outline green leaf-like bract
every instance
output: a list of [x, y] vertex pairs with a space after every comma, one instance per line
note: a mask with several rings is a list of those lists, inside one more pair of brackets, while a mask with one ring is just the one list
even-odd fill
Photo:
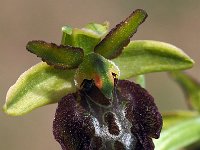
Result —
[[44, 42], [45, 41], [29, 41], [26, 47], [28, 51], [35, 54], [39, 57], [41, 57], [43, 61], [47, 62], [48, 64], [53, 66], [56, 68], [66, 69], [70, 69], [77, 68], [80, 63], [82, 62], [84, 55], [83, 51], [81, 48], [77, 48], [69, 46], [57, 46], [56, 44]]
[[74, 70], [59, 70], [52, 67], [43, 62], [34, 66], [22, 74], [17, 81], [9, 90], [7, 94], [6, 101], [6, 102], [3, 108], [6, 113], [10, 115], [16, 116], [25, 114], [38, 107], [57, 102], [65, 95], [72, 92], [75, 92], [75, 87], [73, 77], [74, 79]]
[[162, 113], [163, 123], [163, 130], [165, 130], [171, 127], [173, 127], [173, 126], [185, 121], [199, 116], [198, 112], [192, 111], [174, 111], [176, 112], [172, 112]]
[[200, 140], [200, 119], [199, 117], [197, 118], [188, 120], [178, 124], [168, 129], [161, 132], [160, 138], [155, 140], [154, 141], [155, 146], [155, 150], [177, 150], [187, 146]]
[[195, 80], [195, 79], [188, 75], [184, 73], [176, 71], [171, 73], [171, 77], [173, 77], [179, 84], [183, 90], [185, 95], [190, 108], [197, 110], [200, 112], [200, 83]]
[[83, 49], [84, 50], [84, 54], [87, 54], [94, 51], [94, 47], [98, 44], [108, 31], [109, 25], [109, 24], [110, 23], [106, 22], [102, 24], [91, 23], [87, 24], [84, 28], [80, 29], [74, 28], [74, 29], [68, 26], [64, 26], [62, 29], [63, 34], [62, 39], [62, 45], [69, 45], [75, 47], [79, 47]]
[[142, 41], [133, 41], [125, 48], [120, 56], [115, 59], [113, 59], [114, 63], [119, 67], [120, 71], [120, 79], [125, 79], [133, 77], [133, 76], [152, 72], [158, 72], [165, 71], [178, 70], [190, 68], [192, 67], [194, 63], [192, 59], [188, 56], [180, 49], [170, 44], [156, 41], [144, 40], [140, 40]]
[[117, 57], [121, 53], [123, 49], [130, 41], [130, 39], [137, 30], [137, 29], [141, 23], [143, 23], [147, 16], [147, 14], [144, 10], [138, 9], [137, 9], [125, 20], [119, 24], [109, 32], [106, 36], [95, 48], [95, 52], [103, 56], [108, 59], [112, 59]]

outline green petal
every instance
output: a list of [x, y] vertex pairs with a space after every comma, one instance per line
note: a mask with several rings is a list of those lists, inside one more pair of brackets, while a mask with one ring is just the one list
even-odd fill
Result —
[[42, 58], [42, 60], [46, 62], [50, 65], [54, 66], [55, 68], [68, 69], [77, 68], [80, 63], [82, 62], [84, 55], [83, 51], [82, 49], [69, 46], [57, 46], [56, 44], [44, 42], [45, 41], [29, 41], [26, 47], [28, 51], [37, 55], [37, 56]]
[[177, 150], [190, 145], [200, 140], [200, 118], [193, 118], [195, 119], [191, 119], [178, 124], [168, 129], [161, 132], [161, 135], [159, 139], [154, 140], [155, 148], [155, 150]]
[[142, 22], [146, 19], [147, 15], [147, 14], [144, 10], [138, 9], [137, 9], [125, 20], [119, 24], [107, 34], [107, 35], [95, 48], [95, 52], [103, 56], [108, 59], [112, 59], [117, 57], [121, 53], [123, 49], [130, 41], [130, 39], [137, 30], [137, 29]]
[[9, 90], [7, 94], [6, 101], [5, 105], [4, 105], [3, 109], [7, 114], [15, 116], [22, 115], [27, 113], [38, 107], [40, 107], [49, 104], [58, 102], [63, 96], [67, 94], [75, 91], [75, 87], [73, 77], [74, 79], [74, 70], [57, 70], [43, 62], [34, 66], [22, 74], [17, 81]]
[[163, 123], [163, 129], [165, 130], [178, 124], [179, 123], [183, 122], [192, 118], [198, 117], [199, 113], [198, 115], [198, 112], [190, 111], [178, 111], [174, 112], [162, 113]]
[[194, 79], [190, 76], [184, 73], [180, 72], [176, 71], [178, 72], [173, 72], [171, 73], [171, 77], [174, 78], [181, 87], [183, 90], [186, 97], [188, 101], [187, 105], [188, 103], [190, 107], [191, 108], [197, 110], [200, 112], [200, 83], [199, 83]]
[[187, 69], [192, 67], [194, 63], [192, 59], [188, 56], [180, 49], [170, 44], [156, 41], [144, 40], [140, 40], [142, 41], [133, 41], [124, 49], [122, 54], [120, 56], [113, 60], [115, 64], [119, 67], [120, 71], [120, 79], [126, 79], [134, 76], [151, 72], [156, 72], [167, 71], [178, 70]]
[[104, 37], [107, 32], [108, 32], [109, 24], [110, 23], [106, 22], [102, 24], [91, 23], [87, 24], [84, 28], [80, 29], [74, 28], [73, 30], [72, 28], [68, 26], [64, 26], [62, 29], [63, 34], [62, 39], [62, 45], [69, 45], [74, 47], [78, 47], [83, 49], [85, 54], [87, 54], [94, 51], [94, 47], [101, 41], [102, 37]]

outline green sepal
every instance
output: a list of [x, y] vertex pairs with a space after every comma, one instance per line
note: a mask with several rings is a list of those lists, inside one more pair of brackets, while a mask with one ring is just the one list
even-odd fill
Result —
[[61, 98], [69, 93], [75, 92], [76, 90], [74, 83], [74, 70], [59, 70], [52, 67], [43, 62], [40, 63], [32, 67], [21, 75], [14, 85], [9, 88], [6, 98], [6, 102], [3, 108], [4, 112], [10, 115], [15, 116], [23, 115], [39, 107], [49, 104], [58, 102]]
[[126, 20], [123, 21], [110, 31], [106, 36], [95, 48], [95, 52], [103, 56], [108, 59], [112, 59], [118, 57], [116, 56], [120, 55], [123, 49], [130, 41], [130, 39], [137, 30], [137, 29], [141, 23], [143, 23], [147, 16], [147, 14], [144, 10], [140, 9], [136, 9]]
[[102, 24], [91, 23], [87, 24], [84, 28], [80, 29], [74, 28], [74, 29], [69, 26], [64, 26], [62, 29], [63, 34], [62, 39], [62, 45], [69, 45], [74, 47], [78, 47], [83, 49], [85, 54], [87, 54], [94, 51], [94, 47], [98, 44], [108, 31], [109, 27], [109, 23], [107, 22], [106, 22]]
[[77, 68], [80, 63], [82, 62], [84, 55], [83, 51], [81, 48], [77, 48], [69, 46], [57, 46], [56, 44], [44, 42], [45, 41], [29, 41], [26, 47], [28, 51], [35, 54], [39, 57], [41, 57], [43, 61], [50, 65], [60, 69], [70, 69]]
[[200, 119], [199, 117], [197, 118], [193, 118], [182, 122], [166, 130], [162, 131], [159, 139], [155, 139], [154, 142], [155, 146], [155, 150], [177, 150], [183, 148], [192, 144], [195, 143], [200, 140]]
[[146, 82], [145, 75], [139, 75], [135, 77], [135, 81], [136, 83], [141, 85], [141, 87], [145, 88], [146, 87], [146, 83], [144, 82]]
[[145, 73], [156, 72], [169, 71], [176, 70], [180, 70], [187, 69], [192, 67], [194, 63], [195, 62], [180, 49], [170, 44], [162, 42], [157, 41], [143, 40], [139, 40], [137, 41], [133, 41], [125, 48], [120, 56], [112, 60], [119, 67], [120, 71], [120, 79], [125, 79], [130, 78], [136, 75], [147, 74]]
[[82, 28], [82, 30], [90, 32], [93, 32], [101, 38], [102, 38], [107, 34], [110, 24], [109, 26], [109, 22], [105, 21], [104, 23], [100, 24], [94, 23], [90, 23], [86, 24], [84, 28]]
[[72, 43], [74, 42], [72, 40], [74, 39], [71, 37], [73, 29], [72, 27], [68, 25], [69, 26], [63, 26], [62, 29], [62, 37], [61, 44], [65, 46], [67, 45], [74, 46]]
[[199, 111], [200, 113], [200, 83], [198, 82], [193, 78], [189, 75], [185, 74], [186, 73], [175, 71], [177, 72], [171, 72], [170, 74], [172, 78], [174, 78], [181, 87], [182, 88], [187, 100], [187, 103], [191, 109], [194, 109]]
[[173, 112], [168, 112], [162, 113], [163, 123], [163, 128], [161, 129], [165, 130], [171, 127], [173, 127], [173, 126], [185, 121], [199, 116], [199, 113], [195, 111], [177, 111]]

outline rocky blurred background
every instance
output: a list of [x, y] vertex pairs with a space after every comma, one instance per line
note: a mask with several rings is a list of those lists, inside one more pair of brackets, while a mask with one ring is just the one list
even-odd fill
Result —
[[[146, 21], [140, 27], [133, 39], [148, 39], [168, 42], [181, 48], [190, 56], [194, 59], [196, 63], [193, 69], [186, 71], [200, 80], [200, 15], [200, 0], [195, 0], [191, 1], [175, 0], [162, 1], [156, 0], [103, 0], [99, 1], [95, 0], [61, 0], [57, 1], [53, 0], [19, 0], [15, 1], [11, 0], [0, 0], [0, 62], [0, 107], [3, 106], [8, 88], [14, 83], [21, 73], [40, 61], [36, 56], [26, 51], [25, 47], [28, 40], [44, 40], [48, 42], [54, 42], [59, 44], [61, 39], [61, 27], [64, 25], [70, 25], [74, 27], [81, 27], [89, 22], [96, 22], [101, 23], [105, 21], [109, 21], [112, 28], [122, 20], [126, 18], [134, 9], [139, 8], [145, 9], [149, 15]], [[52, 123], [57, 104], [40, 108], [27, 115], [20, 117], [11, 117], [4, 114], [0, 110], [0, 150], [60, 150], [60, 145], [54, 139], [52, 133]], [[165, 111], [179, 109], [187, 109], [184, 100], [183, 94], [179, 87], [170, 79], [166, 73], [147, 74], [147, 88], [155, 98], [158, 105], [161, 111]]]

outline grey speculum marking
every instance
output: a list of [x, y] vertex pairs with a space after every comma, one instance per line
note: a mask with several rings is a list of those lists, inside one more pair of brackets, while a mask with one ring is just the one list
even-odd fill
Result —
[[[118, 89], [114, 89], [113, 94], [113, 99], [111, 100], [106, 100], [112, 102], [112, 104], [107, 107], [106, 105], [102, 105], [101, 101], [105, 101], [106, 98], [100, 93], [98, 94], [97, 90], [100, 92], [97, 88], [96, 89], [93, 81], [89, 80], [84, 80], [83, 87], [81, 91], [80, 91], [84, 96], [83, 95], [84, 99], [83, 102], [87, 104], [87, 109], [91, 114], [95, 131], [95, 137], [97, 137], [101, 139], [100, 145], [99, 149], [104, 150], [134, 150], [135, 144], [137, 140], [135, 136], [130, 132], [132, 125], [128, 120], [125, 115], [126, 104], [127, 102], [125, 101], [121, 101], [124, 99], [118, 99], [119, 95], [119, 91], [116, 90]], [[92, 99], [99, 99], [98, 102]]]

